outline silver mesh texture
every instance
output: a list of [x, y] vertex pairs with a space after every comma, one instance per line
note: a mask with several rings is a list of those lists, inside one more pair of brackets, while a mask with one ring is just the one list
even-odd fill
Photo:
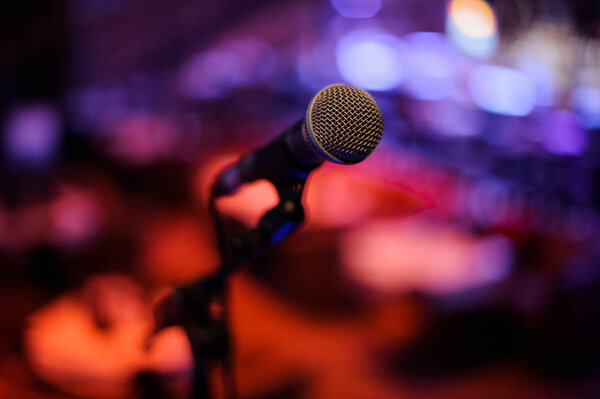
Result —
[[381, 139], [383, 128], [383, 117], [380, 109], [372, 97], [365, 90], [342, 84], [338, 84], [323, 88], [313, 99], [307, 113], [308, 129], [312, 133], [311, 138], [314, 143], [330, 160], [346, 164], [353, 164], [361, 161], [371, 154]]

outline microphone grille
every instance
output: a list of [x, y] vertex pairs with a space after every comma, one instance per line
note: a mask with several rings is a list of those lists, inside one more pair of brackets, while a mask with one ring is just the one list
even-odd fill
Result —
[[383, 119], [381, 111], [377, 104], [370, 94], [359, 88], [342, 84], [337, 84], [326, 87], [316, 94], [312, 101], [307, 113], [308, 130], [312, 133], [310, 137], [327, 158], [337, 163], [350, 164], [360, 162], [370, 155], [380, 141], [383, 130]]

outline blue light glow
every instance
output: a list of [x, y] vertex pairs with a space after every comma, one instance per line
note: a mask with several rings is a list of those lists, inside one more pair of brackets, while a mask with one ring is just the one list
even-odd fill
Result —
[[586, 127], [590, 129], [596, 129], [600, 128], [600, 87], [591, 87], [581, 86], [575, 88], [572, 93], [571, 103], [574, 110], [579, 116]]
[[331, 0], [331, 4], [340, 15], [347, 18], [367, 18], [375, 16], [381, 10], [381, 0]]
[[392, 89], [398, 86], [404, 77], [404, 71], [400, 54], [402, 45], [400, 40], [395, 36], [371, 30], [356, 30], [345, 35], [338, 42], [336, 50], [336, 60], [338, 69], [343, 79], [352, 84], [368, 90], [382, 91]]
[[529, 114], [533, 109], [538, 101], [535, 85], [531, 79], [526, 75], [516, 70], [499, 66], [485, 65], [475, 66], [469, 77], [468, 87], [469, 93], [474, 103], [481, 108], [489, 112], [497, 114], [513, 116], [524, 116]]

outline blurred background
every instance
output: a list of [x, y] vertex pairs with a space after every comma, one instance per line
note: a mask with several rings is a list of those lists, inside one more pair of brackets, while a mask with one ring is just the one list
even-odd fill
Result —
[[[2, 3], [0, 31], [0, 398], [185, 398], [189, 396], [192, 361], [185, 335], [176, 327], [161, 331], [147, 351], [143, 344], [153, 325], [152, 306], [164, 290], [208, 274], [219, 263], [215, 234], [206, 209], [209, 184], [223, 166], [264, 143], [303, 116], [311, 97], [323, 86], [341, 81], [370, 91], [384, 112], [384, 140], [369, 159], [353, 167], [326, 164], [310, 176], [304, 200], [308, 215], [304, 229], [232, 278], [231, 309], [237, 386], [241, 398], [579, 398], [600, 396], [600, 157], [600, 2], [585, 0], [308, 0], [298, 1], [34, 0]], [[272, 186], [258, 182], [219, 202], [220, 210], [236, 223], [250, 226], [278, 200]]]

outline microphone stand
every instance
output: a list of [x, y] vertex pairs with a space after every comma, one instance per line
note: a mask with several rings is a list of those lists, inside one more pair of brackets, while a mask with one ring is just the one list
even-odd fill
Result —
[[304, 168], [283, 173], [276, 177], [269, 179], [277, 189], [280, 201], [275, 207], [264, 214], [256, 227], [231, 235], [226, 231], [222, 217], [216, 206], [217, 195], [213, 186], [209, 206], [217, 234], [222, 263], [216, 272], [177, 289], [162, 305], [162, 320], [159, 326], [180, 325], [184, 327], [192, 349], [194, 364], [192, 399], [209, 399], [214, 397], [211, 392], [209, 378], [211, 372], [220, 366], [222, 371], [223, 389], [226, 398], [232, 399], [236, 397], [232, 363], [232, 350], [228, 303], [228, 277], [250, 260], [263, 253], [270, 247], [280, 243], [301, 226], [305, 215], [301, 200], [309, 169]]

